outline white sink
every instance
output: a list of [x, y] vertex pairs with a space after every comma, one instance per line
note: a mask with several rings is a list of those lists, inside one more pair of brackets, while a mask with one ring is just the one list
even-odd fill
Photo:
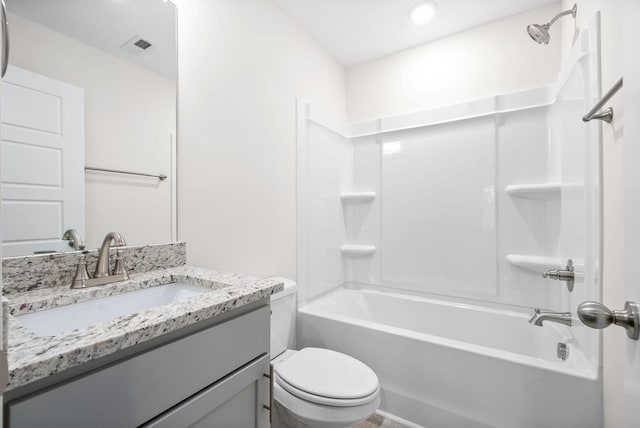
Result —
[[209, 288], [180, 283], [173, 283], [88, 301], [23, 315], [17, 317], [21, 324], [39, 336], [52, 336], [62, 332], [86, 327], [104, 322], [125, 315], [134, 314], [154, 307], [187, 299], [199, 295], [213, 291]]

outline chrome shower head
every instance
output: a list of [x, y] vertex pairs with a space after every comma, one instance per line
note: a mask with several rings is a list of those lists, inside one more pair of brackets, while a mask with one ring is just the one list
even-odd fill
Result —
[[527, 31], [530, 37], [537, 43], [542, 45], [546, 45], [549, 43], [550, 39], [549, 29], [553, 23], [563, 16], [570, 14], [575, 18], [577, 11], [577, 4], [574, 4], [573, 8], [569, 10], [560, 13], [553, 18], [549, 23], [540, 25], [541, 24], [531, 24], [527, 26]]
[[538, 24], [531, 24], [527, 26], [527, 31], [529, 35], [533, 40], [539, 44], [543, 45], [547, 45], [549, 43], [550, 37], [548, 30], [550, 26], [549, 24], [540, 25]]

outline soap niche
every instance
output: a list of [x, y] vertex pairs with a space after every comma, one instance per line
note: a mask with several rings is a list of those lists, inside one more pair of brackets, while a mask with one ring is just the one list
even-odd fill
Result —
[[341, 195], [344, 225], [346, 233], [347, 244], [352, 244], [358, 242], [359, 237], [368, 215], [372, 208], [372, 204], [376, 197], [376, 193], [371, 191], [366, 192], [343, 192]]

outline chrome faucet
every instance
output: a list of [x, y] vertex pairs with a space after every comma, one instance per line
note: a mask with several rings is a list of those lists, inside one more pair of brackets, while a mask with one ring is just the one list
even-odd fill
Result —
[[[76, 273], [70, 288], [83, 288], [123, 281], [128, 280], [129, 276], [125, 268], [123, 253], [121, 247], [127, 246], [124, 238], [118, 232], [110, 232], [105, 237], [98, 253], [98, 260], [93, 278], [87, 273], [87, 257], [88, 251], [83, 252], [83, 256], [77, 266]], [[115, 267], [112, 273], [109, 272], [109, 251], [113, 242], [117, 248]]]
[[[109, 268], [109, 250], [113, 241], [116, 247], [121, 247], [126, 246], [126, 242], [119, 232], [110, 232], [105, 237], [99, 250], [98, 259], [94, 276], [94, 278], [98, 278], [111, 275], [108, 273]], [[116, 261], [116, 267], [114, 274], [118, 272], [118, 258]], [[125, 270], [121, 261], [120, 271]]]
[[535, 312], [533, 317], [528, 322], [537, 326], [542, 326], [544, 321], [554, 322], [570, 326], [572, 325], [571, 312], [563, 312], [543, 311], [538, 308], [535, 308]]
[[76, 250], [85, 250], [85, 244], [78, 232], [74, 229], [69, 229], [64, 232], [62, 239], [69, 241], [69, 246]]

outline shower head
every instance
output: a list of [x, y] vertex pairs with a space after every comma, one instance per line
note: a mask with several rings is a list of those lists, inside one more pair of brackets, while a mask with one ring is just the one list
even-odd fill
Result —
[[539, 44], [543, 45], [547, 45], [549, 43], [550, 39], [549, 29], [553, 23], [563, 16], [570, 14], [575, 18], [577, 11], [577, 6], [578, 5], [574, 4], [573, 8], [562, 12], [557, 15], [548, 23], [540, 25], [541, 24], [531, 24], [527, 26], [527, 31], [529, 35], [533, 40]]
[[550, 37], [548, 30], [550, 26], [549, 24], [540, 25], [538, 24], [531, 24], [527, 26], [527, 31], [529, 35], [533, 40], [539, 44], [543, 45], [547, 45], [549, 43]]

